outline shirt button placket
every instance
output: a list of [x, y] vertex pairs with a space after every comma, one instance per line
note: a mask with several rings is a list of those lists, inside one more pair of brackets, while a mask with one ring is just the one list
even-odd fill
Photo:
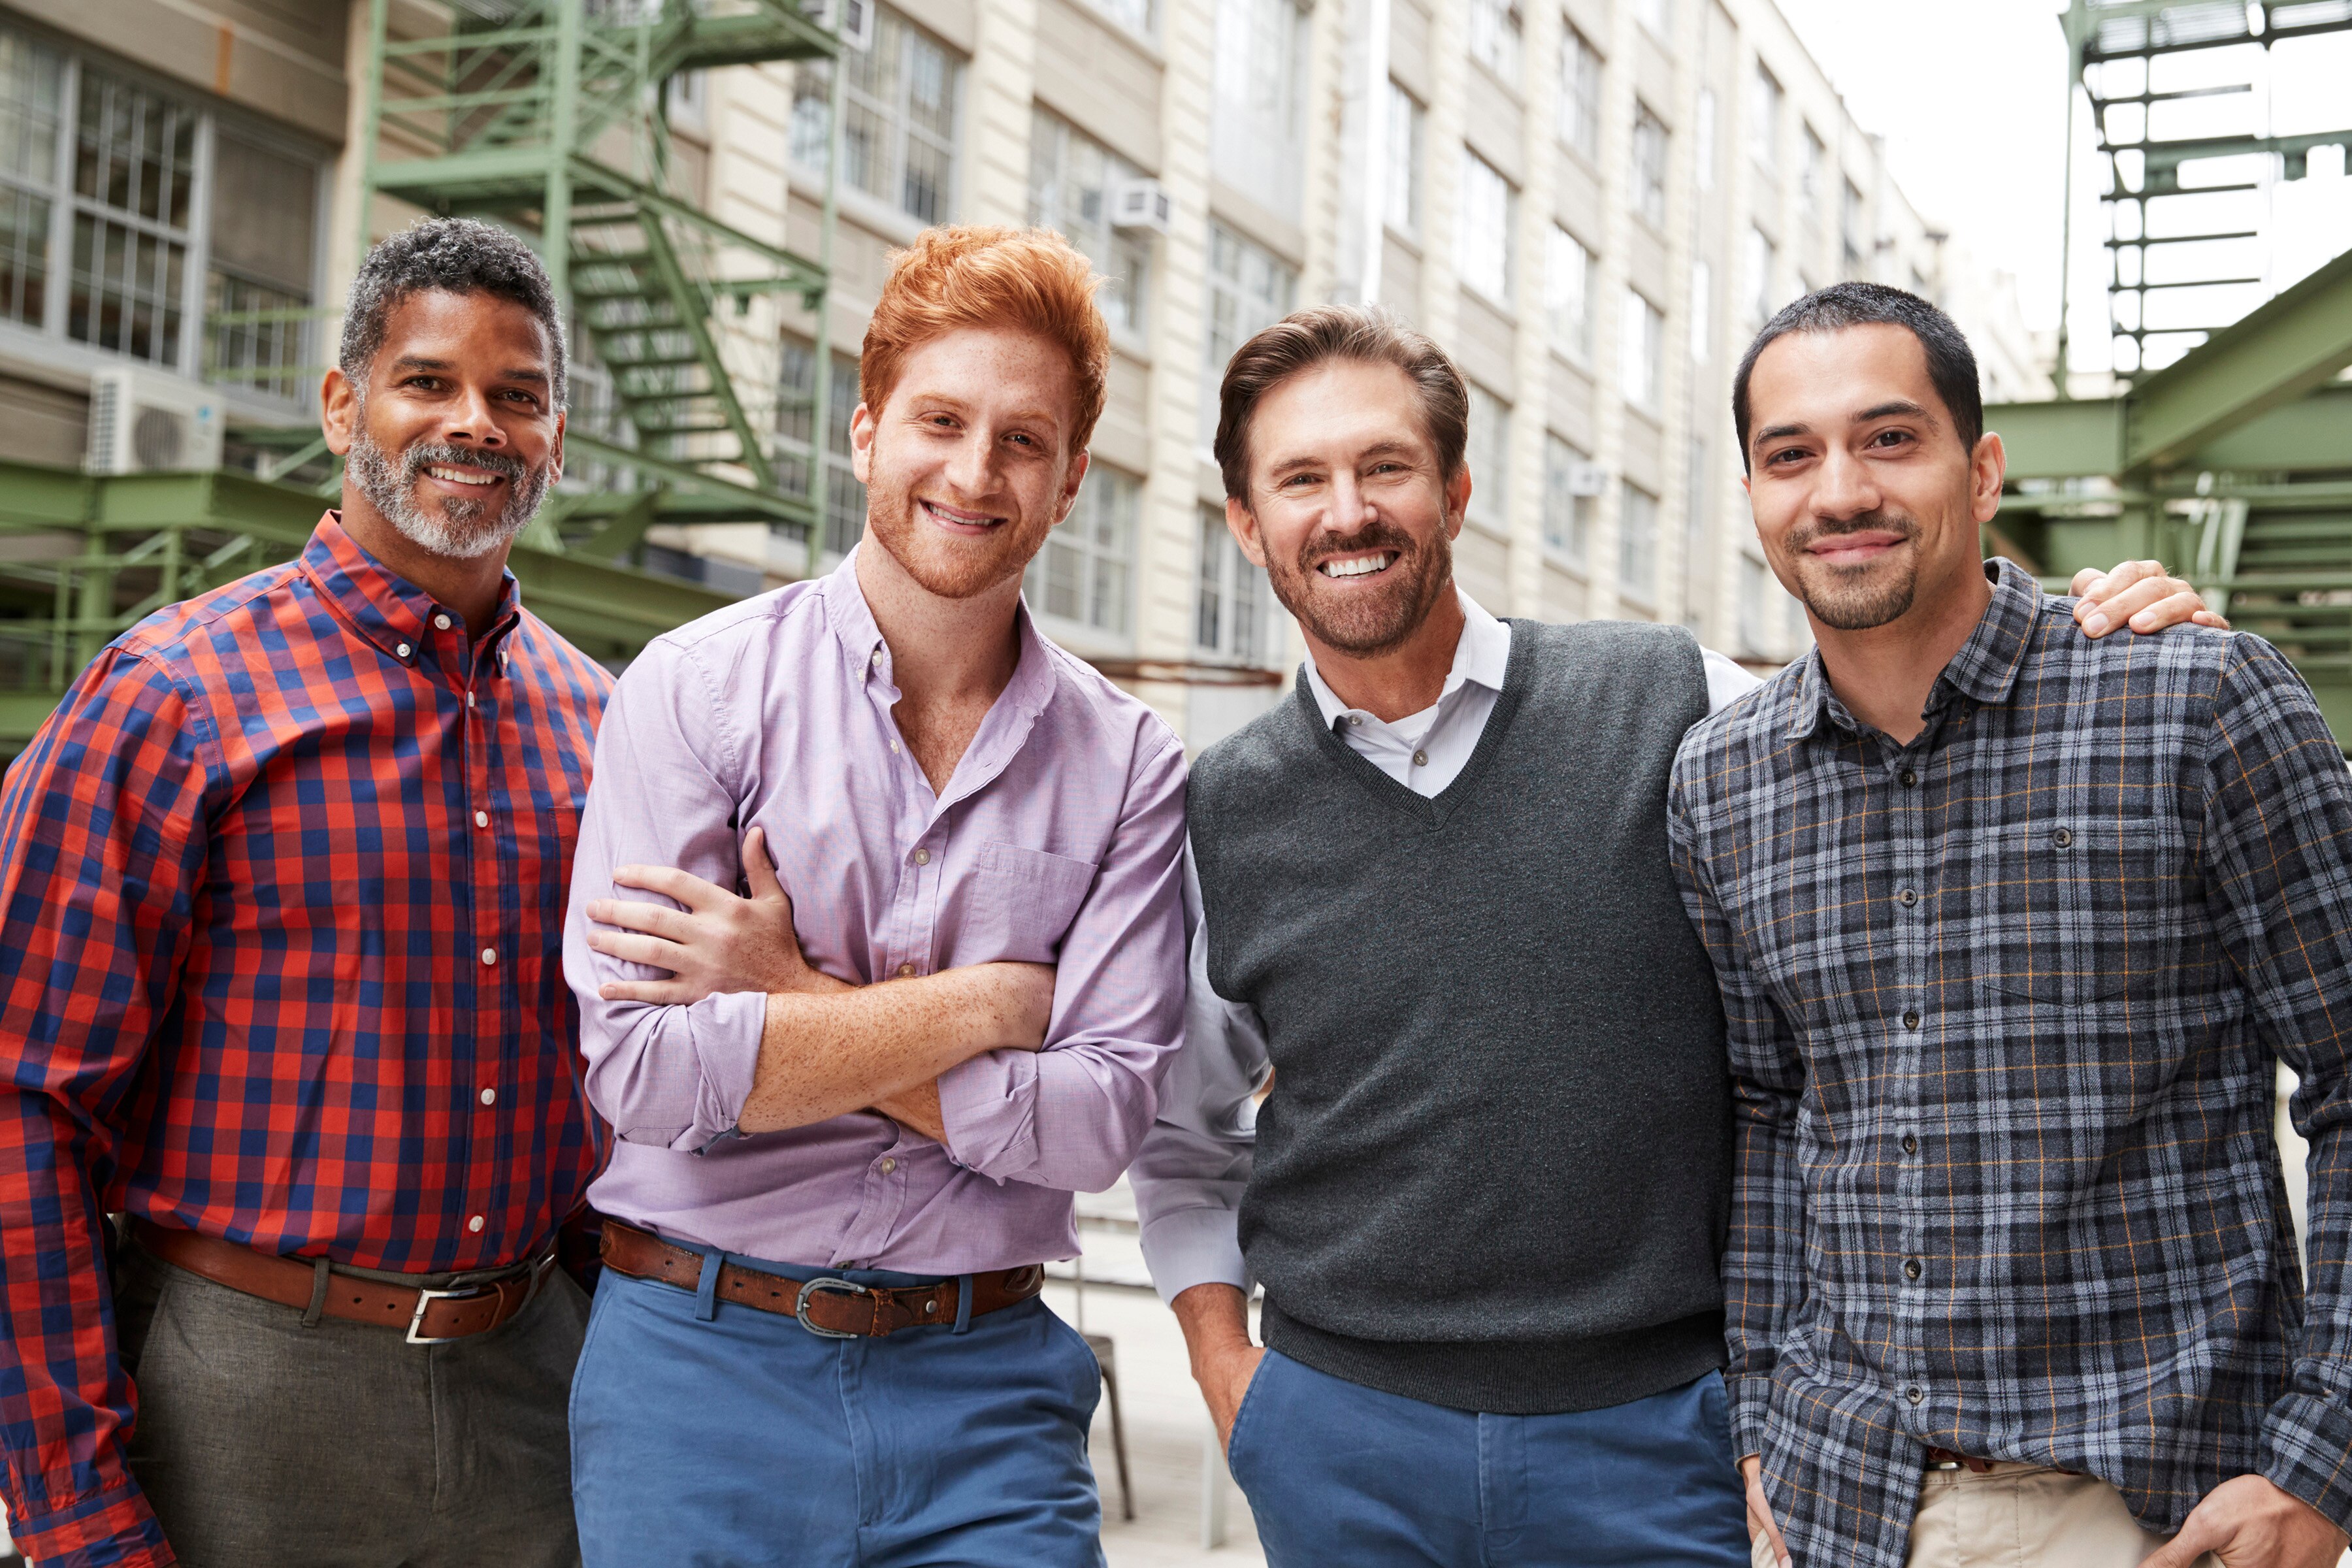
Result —
[[[1928, 895], [1933, 887], [1920, 781], [1923, 761], [1898, 755], [1893, 768], [1894, 790], [1887, 795], [1894, 870], [1898, 885], [1895, 896], [1895, 944], [1905, 1000], [1898, 1047], [1901, 1090], [1888, 1109], [1897, 1124], [1917, 1124], [1929, 1072], [1924, 1011], [1929, 998], [1932, 921]], [[1905, 1159], [1895, 1173], [1896, 1244], [1901, 1260], [1892, 1280], [1896, 1365], [1917, 1356], [1928, 1292], [1916, 1288], [1926, 1273], [1924, 1184], [1918, 1161]], [[1912, 1383], [1905, 1390], [1907, 1405], [1916, 1408], [1925, 1398], [1923, 1386]], [[1907, 1133], [1901, 1143], [1906, 1155], [1917, 1146]]]

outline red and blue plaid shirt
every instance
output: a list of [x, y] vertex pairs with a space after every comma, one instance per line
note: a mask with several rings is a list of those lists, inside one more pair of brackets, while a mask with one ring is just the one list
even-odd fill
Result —
[[482, 634], [370, 558], [329, 513], [298, 560], [156, 614], [94, 660], [8, 776], [0, 806], [0, 1427], [6, 1500], [18, 1545], [45, 1564], [167, 1563], [173, 1560], [124, 1462], [134, 1394], [117, 1356], [100, 1215], [114, 1210], [277, 1252], [403, 1272], [481, 1269], [522, 1260], [548, 1244], [594, 1173], [598, 1139], [575, 1079], [576, 1014], [560, 967], [566, 882], [608, 675], [520, 607], [510, 575], [494, 625]]

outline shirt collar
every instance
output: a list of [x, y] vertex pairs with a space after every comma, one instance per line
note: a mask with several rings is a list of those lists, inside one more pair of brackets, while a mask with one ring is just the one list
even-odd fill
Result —
[[[1456, 584], [1455, 593], [1465, 620], [1438, 703], [1444, 702], [1468, 682], [1499, 692], [1503, 687], [1510, 656], [1510, 630], [1505, 623], [1488, 613]], [[1303, 662], [1303, 669], [1326, 727], [1336, 726], [1352, 711], [1322, 678], [1310, 651]]]
[[[361, 635], [393, 658], [414, 667], [421, 650], [435, 646], [436, 639], [456, 638], [460, 651], [473, 630], [459, 624], [456, 614], [379, 562], [344, 530], [338, 510], [325, 510], [299, 559], [299, 567]], [[510, 569], [501, 574], [500, 599], [488, 631], [490, 641], [505, 637], [520, 618], [519, 584]], [[446, 632], [432, 625], [436, 616], [448, 616], [452, 625]]]
[[[1927, 702], [1931, 710], [1938, 704], [1948, 688], [1987, 706], [2004, 702], [2012, 690], [2043, 599], [2040, 584], [2032, 575], [2007, 558], [1994, 557], [1984, 564], [1992, 587], [1991, 598], [1972, 634], [1940, 673]], [[1825, 716], [1833, 716], [1851, 728], [1852, 721], [1831, 689], [1817, 645], [1805, 656], [1799, 671], [1790, 737], [1800, 741], [1812, 734]]]
[[[829, 626], [853, 669], [885, 690], [889, 703], [897, 700], [892, 656], [864, 595], [855, 567], [862, 543], [855, 545], [820, 586]], [[1000, 734], [1011, 735], [1003, 755], [1009, 758], [1036, 715], [1044, 710], [1056, 688], [1051, 647], [1036, 627], [1024, 599], [1016, 602], [1016, 635], [1020, 649], [1013, 675], [971, 744], [977, 749]], [[1010, 722], [1001, 726], [995, 721], [1001, 711]]]

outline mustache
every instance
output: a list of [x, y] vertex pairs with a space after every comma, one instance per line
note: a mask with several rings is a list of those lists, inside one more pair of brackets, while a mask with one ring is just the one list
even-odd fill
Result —
[[1915, 520], [1906, 515], [1880, 509], [1845, 519], [1819, 521], [1794, 531], [1790, 537], [1789, 549], [1801, 552], [1821, 540], [1869, 531], [1892, 531], [1906, 542], [1916, 538], [1918, 525]]
[[1317, 535], [1300, 548], [1297, 569], [1303, 574], [1313, 572], [1322, 561], [1340, 556], [1358, 554], [1370, 550], [1395, 550], [1401, 562], [1415, 554], [1417, 544], [1408, 532], [1384, 519], [1375, 518], [1351, 534], [1346, 536]]
[[519, 484], [530, 478], [530, 468], [520, 459], [508, 454], [462, 448], [446, 443], [419, 443], [405, 449], [401, 456], [402, 482], [412, 483], [431, 465], [459, 466], [488, 470]]

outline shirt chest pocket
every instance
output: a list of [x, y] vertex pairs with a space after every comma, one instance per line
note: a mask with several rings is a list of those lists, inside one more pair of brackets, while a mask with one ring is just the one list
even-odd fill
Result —
[[966, 889], [956, 951], [958, 963], [1004, 961], [1056, 963], [1063, 939], [1094, 880], [1097, 868], [1093, 862], [992, 840], [983, 845]]
[[1969, 958], [1979, 986], [2000, 1001], [2047, 1009], [2094, 1005], [2164, 981], [2179, 961], [2184, 901], [2183, 854], [2164, 822], [2147, 819], [2091, 822], [2057, 816], [2033, 821], [2002, 839], [1994, 857], [1979, 868]]

